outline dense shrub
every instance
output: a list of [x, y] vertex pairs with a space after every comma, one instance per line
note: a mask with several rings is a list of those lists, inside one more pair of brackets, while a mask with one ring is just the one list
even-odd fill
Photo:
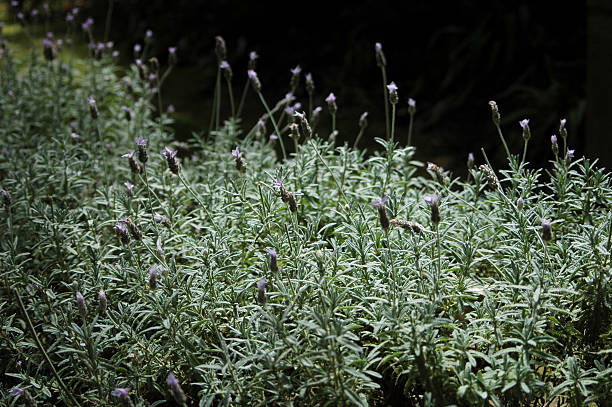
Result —
[[157, 82], [136, 65], [121, 79], [105, 53], [83, 72], [33, 53], [31, 59], [14, 60], [9, 49], [0, 57], [0, 185], [2, 189], [0, 352], [2, 402], [12, 404], [34, 399], [43, 405], [162, 405], [172, 400], [190, 405], [552, 405], [608, 405], [612, 382], [610, 359], [612, 188], [609, 175], [588, 158], [574, 159], [565, 144], [564, 121], [560, 129], [557, 158], [544, 169], [533, 169], [517, 155], [511, 155], [506, 169], [491, 169], [484, 156], [471, 163], [468, 179], [458, 179], [435, 165], [412, 161], [413, 147], [398, 148], [393, 141], [394, 104], [390, 104], [390, 134], [369, 134], [362, 121], [362, 137], [377, 137], [383, 152], [370, 156], [348, 145], [335, 146], [334, 134], [318, 134], [309, 110], [303, 118], [286, 114], [291, 97], [282, 100], [255, 125], [232, 118], [206, 132], [196, 133], [188, 144], [171, 142], [172, 115], [158, 110]]

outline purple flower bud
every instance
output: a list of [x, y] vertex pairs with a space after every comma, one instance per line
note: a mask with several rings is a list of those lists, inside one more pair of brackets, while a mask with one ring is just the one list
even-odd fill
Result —
[[118, 58], [120, 53], [118, 52], [120, 51], [114, 50], [111, 55], [112, 55], [113, 60], [114, 59], [117, 59]]
[[410, 98], [408, 100], [408, 110], [411, 115], [415, 113], [416, 109], [416, 103], [414, 99]]
[[290, 70], [292, 74], [290, 82], [290, 86], [292, 90], [298, 89], [297, 88], [299, 84], [299, 80], [301, 71], [301, 68], [298, 64], [296, 67]]
[[261, 304], [265, 304], [266, 302], [265, 284], [266, 282], [265, 278], [261, 278], [258, 282], [257, 286], [258, 288], [258, 300]]
[[424, 199], [429, 205], [431, 210], [431, 220], [436, 226], [440, 221], [441, 219], [439, 209], [439, 204], [440, 194], [436, 192], [435, 194], [425, 196]]
[[227, 50], [226, 49], [226, 45], [224, 39], [220, 36], [216, 36], [215, 39], [215, 52], [219, 61], [226, 59]]
[[364, 112], [360, 117], [359, 122], [359, 126], [361, 129], [365, 129], [367, 127], [368, 123], [367, 119], [368, 115], [368, 112]]
[[14, 7], [18, 7], [19, 5], [19, 1], [13, 0], [11, 2], [11, 6]]
[[134, 185], [132, 184], [128, 181], [127, 180], [124, 184], [126, 187], [128, 196], [133, 196], [133, 191]]
[[0, 196], [1, 196], [5, 207], [8, 208], [12, 202], [11, 196], [9, 192], [3, 189], [0, 189]]
[[557, 157], [559, 150], [559, 148], [556, 135], [552, 135], [551, 138], [551, 147], [553, 152]]
[[31, 15], [34, 17], [36, 17], [38, 14], [39, 13], [37, 9], [33, 9], [31, 12]]
[[76, 292], [75, 297], [76, 295], [77, 308], [78, 306], [79, 313], [82, 319], [85, 320], [87, 313], [87, 309], [83, 295], [79, 292]]
[[389, 197], [385, 196], [377, 199], [370, 204], [378, 209], [379, 216], [379, 220], [382, 228], [387, 232], [390, 224], [390, 222], [386, 212], [385, 204], [388, 198]]
[[140, 44], [136, 43], [133, 47], [133, 50], [134, 58], [138, 59], [140, 56], [140, 52], [141, 54], [142, 47]]
[[17, 14], [17, 18], [20, 20], [23, 20], [24, 18], [24, 14], [22, 12], [18, 12]]
[[397, 85], [393, 82], [391, 82], [387, 87], [389, 94], [389, 100], [392, 105], [393, 105], [397, 104], [399, 100], [398, 93], [398, 89]]
[[327, 102], [329, 110], [332, 115], [335, 115], [338, 109], [337, 106], [336, 102], [336, 98], [333, 92], [328, 95], [328, 97], [324, 100]]
[[22, 394], [25, 391], [22, 389], [17, 387], [13, 387], [11, 390], [11, 394], [14, 396], [18, 396]]
[[231, 81], [233, 74], [230, 64], [225, 60], [222, 60], [220, 64], [220, 68], [223, 72], [225, 78], [227, 82]]
[[167, 112], [171, 114], [175, 112], [175, 108], [173, 104], [169, 104], [167, 108]]
[[179, 169], [179, 167], [175, 157], [176, 157], [177, 151], [173, 151], [167, 147], [165, 147], [161, 152], [161, 154], [165, 156], [170, 171], [176, 175], [178, 175]]
[[501, 118], [499, 110], [497, 105], [495, 101], [489, 101], [489, 104], [491, 108], [492, 116], [492, 120], [497, 127], [498, 125], [499, 127]]
[[98, 308], [100, 312], [104, 312], [106, 310], [107, 306], [107, 298], [105, 293], [104, 290], [101, 289], [98, 294], [98, 299], [99, 301]]
[[237, 159], [241, 157], [243, 153], [238, 151], [240, 150], [238, 148], [237, 146], [231, 153], [233, 157], [234, 156]]
[[76, 16], [78, 14], [80, 9], [77, 7], [76, 7], [72, 9], [72, 14]]
[[518, 210], [521, 211], [524, 205], [524, 199], [521, 197], [520, 196], [517, 200], [516, 205]]
[[174, 398], [176, 402], [180, 405], [184, 405], [187, 400], [186, 396], [184, 392], [180, 386], [178, 381], [172, 372], [167, 377], [167, 383], [170, 387]]
[[72, 15], [69, 11], [66, 15], [66, 21], [70, 23], [71, 22], [73, 22], [74, 18], [73, 13]]
[[155, 73], [150, 73], [148, 76], [148, 80], [151, 82], [154, 82], [155, 81], [157, 77]]
[[311, 73], [307, 73], [305, 77], [306, 85], [306, 89], [308, 94], [311, 95], [314, 93], [315, 87], [313, 79]]
[[260, 93], [261, 91], [261, 82], [260, 82], [256, 72], [253, 70], [249, 69], [247, 73], [251, 84], [256, 93]]
[[238, 147], [235, 148], [235, 149], [231, 151], [231, 153], [235, 160], [235, 164], [237, 169], [242, 172], [245, 171], [246, 167], [246, 162], [243, 157], [243, 153], [239, 151]]
[[250, 70], [255, 70], [256, 68], [256, 61], [259, 57], [259, 56], [255, 51], [251, 51], [249, 55], [248, 68]]
[[375, 50], [376, 62], [379, 67], [382, 68], [386, 66], [386, 59], [382, 50], [382, 46], [381, 43], [375, 43]]
[[269, 249], [268, 252], [270, 259], [269, 267], [271, 272], [275, 273], [279, 271], [277, 255], [276, 251], [273, 249]]
[[88, 102], [90, 110], [90, 114], [92, 118], [93, 119], [97, 119], [99, 115], [99, 112], [97, 107], [96, 102], [93, 97], [89, 97], [88, 100]]
[[552, 240], [552, 224], [551, 220], [543, 218], [540, 219], [541, 222], [542, 230], [542, 239], [547, 242], [551, 240]]
[[157, 280], [159, 273], [158, 269], [156, 266], [152, 266], [149, 271], [149, 278], [148, 283], [150, 288], [153, 289], [157, 287]]
[[531, 135], [530, 132], [529, 123], [529, 119], [524, 119], [519, 122], [519, 123], [522, 128], [522, 135], [525, 141], [528, 141]]
[[474, 154], [470, 152], [468, 155], [467, 165], [468, 169], [472, 169], [474, 166]]
[[150, 42], [152, 40], [153, 34], [152, 30], [148, 29], [150, 30], [146, 30], [145, 35], [145, 41]]
[[122, 244], [128, 244], [130, 240], [130, 236], [128, 232], [127, 227], [124, 222], [118, 221], [117, 221], [115, 225], [115, 231], [119, 236], [121, 240]]
[[575, 151], [576, 150], [571, 149], [567, 149], [566, 155], [565, 159], [568, 164], [569, 164], [574, 157]]
[[124, 407], [134, 407], [134, 405], [129, 395], [131, 388], [127, 387], [129, 388], [115, 388], [111, 395], [119, 398], [119, 400]]
[[168, 61], [170, 65], [175, 65], [177, 62], [176, 47], [169, 47], [168, 50]]

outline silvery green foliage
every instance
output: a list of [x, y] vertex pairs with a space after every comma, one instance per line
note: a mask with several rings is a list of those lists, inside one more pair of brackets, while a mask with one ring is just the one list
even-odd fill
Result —
[[[77, 77], [35, 56], [34, 62], [14, 61], [8, 53], [0, 59], [0, 148], [0, 187], [10, 193], [11, 202], [1, 209], [0, 248], [0, 365], [4, 367], [0, 400], [9, 403], [11, 387], [27, 388], [40, 405], [63, 405], [66, 398], [41, 347], [61, 379], [81, 405], [115, 403], [117, 388], [126, 403], [159, 405], [178, 397], [165, 382], [171, 373], [191, 405], [425, 405], [545, 405], [549, 402], [578, 406], [592, 402], [607, 406], [612, 388], [610, 309], [611, 216], [612, 190], [609, 175], [588, 159], [554, 161], [548, 168], [534, 170], [511, 158], [509, 169], [489, 172], [501, 188], [488, 188], [489, 179], [474, 167], [467, 182], [450, 176], [449, 183], [416, 175], [422, 164], [412, 161], [413, 148], [392, 148], [379, 139], [385, 151], [366, 158], [364, 152], [324, 141], [315, 134], [298, 147], [297, 153], [281, 164], [267, 135], [248, 132], [249, 124], [233, 119], [209, 138], [197, 133], [187, 145], [172, 144], [171, 117], [152, 118], [148, 102], [150, 90], [134, 68], [121, 80], [104, 60], [93, 62], [95, 69]], [[142, 172], [133, 172], [122, 155], [138, 148], [134, 139], [145, 136], [150, 153], [171, 147], [181, 162], [180, 172], [170, 170], [163, 155], [151, 153]], [[391, 226], [414, 222], [419, 228], [380, 227], [378, 211], [369, 204], [383, 195]], [[122, 239], [114, 230], [129, 219], [140, 227], [141, 239]], [[295, 212], [284, 202], [274, 185], [279, 178], [295, 196]], [[105, 307], [92, 306], [80, 317], [74, 297], [78, 291], [88, 304], [96, 304], [103, 289]], [[249, 163], [239, 172], [230, 152], [237, 144]], [[423, 198], [439, 193], [439, 217], [433, 223], [430, 205]], [[542, 239], [541, 219], [551, 220], [552, 240]], [[100, 114], [92, 120], [86, 100], [93, 94]], [[32, 324], [32, 331], [16, 299], [19, 293]], [[270, 267], [269, 248], [275, 248], [277, 267]], [[120, 106], [130, 106], [132, 119], [128, 122]], [[257, 288], [265, 277], [265, 302]], [[72, 120], [80, 139], [70, 139]], [[150, 270], [156, 270], [155, 285], [149, 284]]]

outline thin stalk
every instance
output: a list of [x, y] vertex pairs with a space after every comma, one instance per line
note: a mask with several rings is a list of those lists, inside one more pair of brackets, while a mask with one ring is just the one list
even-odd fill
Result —
[[216, 85], [217, 91], [216, 89], [217, 94], [216, 103], [215, 127], [215, 131], [219, 130], [220, 119], [221, 99], [222, 94], [221, 91], [221, 78], [219, 74], [217, 77]]
[[386, 69], [384, 65], [379, 68], [381, 69], [383, 86], [384, 96], [385, 117], [386, 135], [387, 140], [389, 139], [390, 131], [389, 116], [388, 99], [387, 80]]
[[505, 150], [507, 156], [509, 160], [511, 156], [511, 155], [508, 147], [504, 137], [503, 136], [500, 126], [497, 124], [496, 123], [496, 128], [499, 136], [501, 140]]
[[234, 101], [233, 90], [231, 82], [229, 78], [226, 78], [226, 82], [227, 84], [230, 101], [232, 115], [235, 119], [236, 115], [235, 103]]
[[389, 183], [391, 172], [394, 147], [394, 132], [396, 109], [396, 105], [392, 103], [392, 122], [390, 134], [387, 145], [387, 169], [386, 176], [383, 187], [382, 194], [384, 196], [387, 187]]
[[524, 143], [523, 155], [522, 156], [521, 164], [524, 164], [526, 156], [527, 150], [528, 140], [525, 140]]
[[283, 159], [286, 160], [287, 156], [285, 148], [280, 131], [278, 128], [277, 124], [270, 109], [265, 100], [262, 93], [258, 91], [258, 95], [267, 112], [270, 119], [273, 125], [280, 144], [283, 156]]
[[104, 36], [104, 42], [105, 44], [108, 40], [109, 35], [110, 31], [111, 19], [113, 11], [114, 2], [113, 0], [109, 0], [109, 4], [106, 18]]
[[249, 85], [249, 80], [247, 80], [247, 82], [245, 84], [238, 107], [236, 114], [238, 118], [239, 117], [240, 117], [245, 101], [248, 90], [250, 86]]
[[357, 136], [353, 145], [353, 148], [357, 148], [358, 146], [358, 144], [365, 131], [365, 128], [360, 128], [360, 130]]
[[412, 141], [413, 123], [414, 117], [414, 113], [410, 113], [409, 127], [408, 132], [407, 146], [411, 146]]
[[[215, 86], [211, 111], [211, 113], [208, 132], [210, 134], [212, 131], [214, 123], [215, 117], [215, 110], [217, 105], [218, 91], [218, 86]], [[221, 70], [220, 65], [217, 70], [216, 81], [217, 85], [219, 83], [220, 79]]]
[[36, 343], [36, 345], [42, 353], [45, 360], [49, 366], [52, 372], [63, 392], [65, 401], [69, 401], [72, 405], [80, 407], [80, 405], [73, 395], [65, 385], [50, 359], [43, 346], [36, 332], [32, 323], [29, 315], [25, 307], [17, 289], [13, 289], [14, 292], [17, 298], [19, 306], [26, 319], [26, 322], [31, 333]]

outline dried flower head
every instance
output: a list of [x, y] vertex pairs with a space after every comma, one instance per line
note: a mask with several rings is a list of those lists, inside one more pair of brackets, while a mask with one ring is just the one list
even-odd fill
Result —
[[129, 218], [124, 218], [122, 221], [126, 224], [131, 235], [135, 240], [141, 240], [142, 238], [142, 232], [141, 230], [136, 223]]
[[304, 112], [300, 113], [299, 112], [295, 112], [294, 114], [294, 118], [296, 118], [299, 124], [301, 134], [303, 138], [309, 139], [312, 135], [312, 130]]
[[484, 164], [479, 166], [480, 171], [481, 171], [487, 180], [489, 187], [494, 190], [501, 188], [501, 187], [497, 178], [495, 174], [491, 168], [486, 164]]
[[256, 93], [260, 93], [261, 91], [261, 82], [260, 82], [256, 72], [253, 70], [249, 69], [247, 73], [251, 84], [253, 88]]
[[145, 139], [141, 136], [139, 136], [135, 141], [137, 145], [138, 149], [138, 158], [141, 163], [145, 164], [148, 160], [147, 144], [147, 140]]
[[491, 108], [492, 115], [492, 119], [495, 125], [498, 126], [500, 125], [500, 120], [501, 118], [499, 110], [497, 105], [496, 102], [491, 100], [490, 102], [489, 100], [489, 104]]
[[127, 227], [124, 222], [118, 220], [115, 224], [115, 231], [120, 238], [122, 244], [128, 244], [130, 241], [130, 236], [128, 232]]
[[377, 199], [370, 204], [377, 208], [379, 215], [379, 219], [381, 226], [386, 232], [389, 228], [390, 222], [386, 212], [385, 204], [388, 198], [389, 197], [385, 196]]
[[440, 195], [437, 191], [435, 194], [423, 196], [425, 201], [430, 207], [431, 213], [431, 220], [434, 225], [436, 225], [440, 222], [441, 218], [439, 208], [439, 203]]
[[157, 286], [157, 280], [159, 273], [159, 269], [155, 266], [151, 266], [149, 271], [149, 275], [148, 284], [151, 289], [155, 289]]
[[99, 115], [99, 112], [96, 103], [95, 99], [93, 97], [89, 97], [88, 100], [88, 102], [90, 110], [91, 117], [94, 119], [97, 119]]
[[98, 308], [100, 312], [104, 312], [106, 310], [107, 306], [107, 298], [105, 293], [103, 289], [101, 289], [98, 294], [98, 298], [99, 302], [98, 304]]
[[414, 233], [418, 233], [425, 232], [426, 230], [424, 226], [417, 222], [398, 219], [391, 219], [390, 221], [391, 225], [395, 227], [399, 227], [405, 230], [409, 230], [413, 232]]
[[224, 39], [220, 36], [216, 36], [215, 39], [215, 52], [219, 61], [226, 59], [227, 49], [226, 50], [226, 45]]

